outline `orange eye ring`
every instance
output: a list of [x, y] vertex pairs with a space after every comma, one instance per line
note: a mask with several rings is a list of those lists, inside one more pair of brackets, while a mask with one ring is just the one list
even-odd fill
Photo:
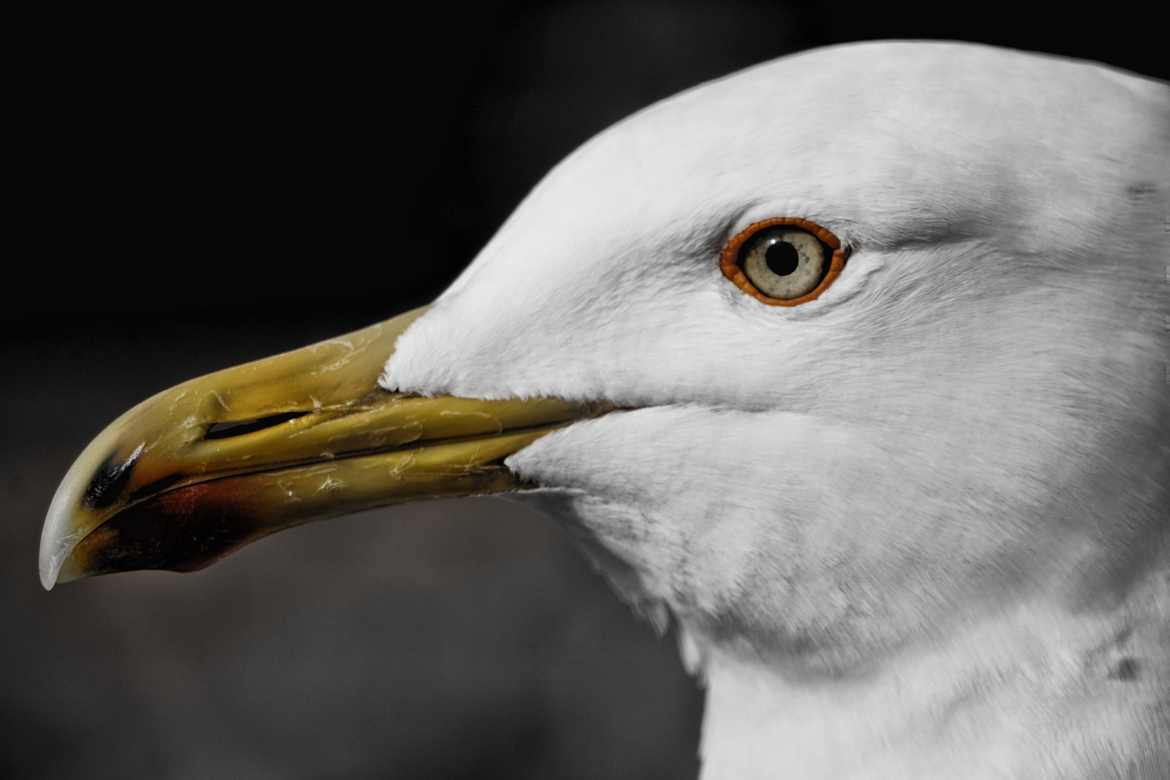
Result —
[[[816, 299], [831, 285], [844, 267], [849, 252], [832, 232], [806, 219], [791, 217], [779, 217], [767, 219], [753, 223], [732, 237], [723, 248], [720, 257], [720, 268], [725, 277], [747, 294], [768, 305], [789, 307], [799, 305]], [[828, 270], [814, 289], [803, 295], [788, 299], [770, 297], [758, 289], [748, 278], [743, 269], [740, 256], [744, 245], [762, 230], [778, 226], [788, 226], [798, 228], [814, 236], [832, 251]]]

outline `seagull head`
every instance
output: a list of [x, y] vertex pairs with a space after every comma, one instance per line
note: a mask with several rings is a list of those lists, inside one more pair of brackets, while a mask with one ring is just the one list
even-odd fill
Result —
[[76, 460], [52, 501], [41, 542], [42, 583], [136, 568], [195, 569], [254, 539], [306, 520], [427, 496], [505, 493], [563, 519], [620, 593], [653, 615], [674, 614], [698, 655], [719, 647], [834, 674], [1023, 593], [1040, 592], [1077, 606], [1112, 597], [1164, 546], [1170, 410], [1166, 388], [1166, 87], [1093, 65], [970, 45], [881, 42], [821, 49], [760, 65], [657, 103], [599, 134], [564, 160], [532, 191], [458, 279], [432, 305], [338, 339], [192, 380], [149, 399], [110, 425]]

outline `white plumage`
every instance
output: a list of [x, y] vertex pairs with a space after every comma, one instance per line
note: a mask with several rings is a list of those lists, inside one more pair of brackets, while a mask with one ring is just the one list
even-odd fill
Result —
[[[1165, 777], [1170, 771], [1170, 400], [1167, 393], [1170, 93], [1165, 85], [1098, 66], [970, 45], [883, 42], [824, 49], [762, 65], [661, 102], [602, 133], [564, 161], [529, 196], [459, 280], [402, 337], [381, 381], [388, 389], [483, 398], [546, 396], [610, 401], [632, 409], [569, 426], [510, 457], [508, 466], [544, 487], [520, 496], [569, 521], [619, 590], [650, 613], [666, 607], [678, 620], [687, 656], [709, 685], [702, 749], [705, 777]], [[818, 300], [793, 308], [765, 307], [722, 278], [714, 258], [728, 237], [754, 221], [773, 216], [805, 217], [833, 230], [853, 251], [843, 274]]]

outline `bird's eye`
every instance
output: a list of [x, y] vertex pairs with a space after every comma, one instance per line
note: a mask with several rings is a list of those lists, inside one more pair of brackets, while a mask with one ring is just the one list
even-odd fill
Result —
[[733, 237], [723, 249], [720, 265], [724, 275], [746, 293], [769, 305], [792, 306], [814, 300], [831, 284], [843, 267], [846, 254], [839, 239], [829, 231], [807, 220], [796, 218], [775, 218], [754, 223]]

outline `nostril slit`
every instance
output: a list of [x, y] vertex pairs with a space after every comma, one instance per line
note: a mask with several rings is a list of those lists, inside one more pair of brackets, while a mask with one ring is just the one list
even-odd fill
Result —
[[212, 440], [230, 438], [270, 428], [285, 422], [305, 416], [309, 412], [301, 411], [285, 412], [248, 420], [212, 423], [207, 429], [204, 435], [204, 440]]

